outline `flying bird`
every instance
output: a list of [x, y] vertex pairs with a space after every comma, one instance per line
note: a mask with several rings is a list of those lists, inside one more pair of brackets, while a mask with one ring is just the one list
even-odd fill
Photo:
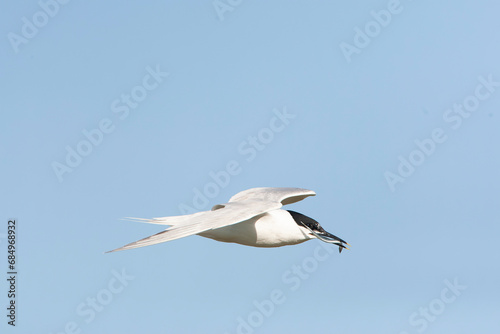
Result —
[[316, 220], [294, 211], [281, 209], [283, 205], [291, 204], [302, 200], [307, 197], [316, 195], [315, 191], [298, 188], [285, 188], [263, 187], [245, 190], [231, 197], [228, 203], [215, 205], [211, 210], [185, 215], [149, 219], [137, 218], [127, 218], [134, 221], [171, 226], [165, 230], [108, 252], [112, 252], [152, 245], [177, 239], [192, 235], [198, 235], [218, 241], [234, 243], [256, 247], [278, 247], [298, 244], [316, 238], [327, 243], [339, 245], [339, 252], [349, 244], [336, 236], [324, 230]]

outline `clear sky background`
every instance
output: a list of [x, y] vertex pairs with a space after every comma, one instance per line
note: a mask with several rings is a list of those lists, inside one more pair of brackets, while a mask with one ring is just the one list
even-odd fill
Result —
[[[0, 133], [0, 203], [1, 333], [10, 333], [354, 333], [498, 333], [500, 329], [499, 249], [500, 183], [500, 39], [497, 1], [447, 2], [401, 0], [399, 4], [385, 1], [299, 2], [206, 1], [96, 2], [71, 1], [65, 4], [43, 1], [4, 2], [0, 15], [0, 86], [2, 91]], [[180, 215], [187, 208], [206, 210], [245, 189], [263, 186], [301, 187], [317, 191], [317, 196], [287, 207], [315, 218], [329, 231], [348, 241], [353, 247], [339, 255], [335, 247], [316, 241], [274, 249], [261, 249], [222, 243], [194, 236], [159, 245], [110, 254], [102, 253], [160, 231], [162, 227], [123, 221], [119, 218]], [[7, 219], [18, 219], [18, 288], [16, 328], [7, 325]]]

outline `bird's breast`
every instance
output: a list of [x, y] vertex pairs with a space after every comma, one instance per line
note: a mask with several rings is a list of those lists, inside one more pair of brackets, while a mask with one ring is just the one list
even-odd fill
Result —
[[201, 233], [198, 235], [219, 241], [236, 243], [249, 246], [260, 247], [277, 247], [297, 244], [312, 239], [305, 229], [298, 226], [287, 211], [279, 209], [271, 211], [262, 215], [237, 224], [231, 225]]

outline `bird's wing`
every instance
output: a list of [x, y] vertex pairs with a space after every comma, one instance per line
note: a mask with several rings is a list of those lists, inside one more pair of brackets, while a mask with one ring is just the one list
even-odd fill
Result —
[[297, 202], [302, 200], [307, 197], [317, 195], [314, 191], [305, 189], [297, 188], [284, 188], [266, 187], [261, 188], [254, 188], [243, 191], [233, 196], [228, 202], [236, 202], [250, 200], [257, 200], [273, 202], [278, 202], [285, 205]]
[[210, 230], [239, 223], [265, 213], [269, 211], [278, 209], [283, 205], [279, 202], [273, 201], [267, 201], [248, 199], [250, 200], [241, 200], [219, 205], [217, 210], [211, 211], [206, 211], [189, 215], [173, 217], [164, 217], [166, 221], [170, 218], [172, 218], [175, 224], [169, 228], [163, 231], [135, 242], [128, 244], [120, 248], [110, 251], [111, 252], [141, 247], [169, 241], [184, 237], [201, 233]]
[[[300, 188], [282, 188], [265, 187], [261, 188], [253, 188], [240, 192], [229, 199], [229, 203], [248, 201], [250, 200], [279, 203], [285, 205], [297, 202], [309, 196], [314, 196], [316, 195], [314, 191]], [[154, 219], [136, 218], [127, 217], [126, 219], [129, 220], [139, 222], [164, 225], [175, 226], [184, 224], [206, 215], [209, 211], [202, 212], [186, 215], [152, 218]], [[212, 211], [219, 209], [223, 204], [213, 206]]]

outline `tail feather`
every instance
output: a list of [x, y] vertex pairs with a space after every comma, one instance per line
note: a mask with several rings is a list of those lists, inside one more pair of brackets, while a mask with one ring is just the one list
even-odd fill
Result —
[[127, 217], [123, 218], [122, 220], [144, 223], [175, 226], [186, 222], [196, 217], [204, 214], [206, 212], [202, 211], [204, 212], [200, 212], [192, 214], [176, 216], [164, 217], [160, 217], [149, 219], [145, 218]]

